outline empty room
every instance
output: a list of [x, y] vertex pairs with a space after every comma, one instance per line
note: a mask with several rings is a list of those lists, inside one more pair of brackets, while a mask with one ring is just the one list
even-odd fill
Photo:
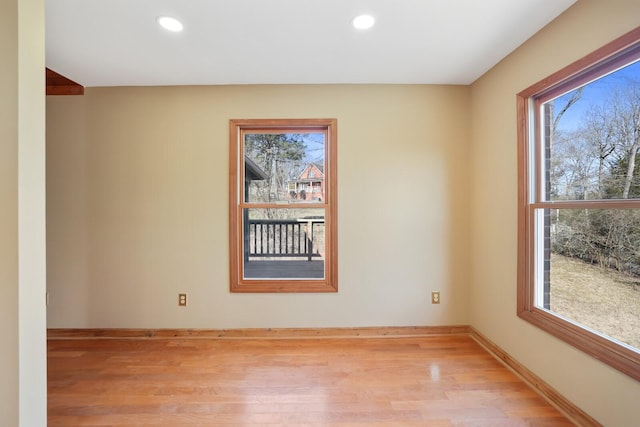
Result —
[[199, 425], [633, 426], [640, 420], [640, 140], [640, 2], [632, 0], [271, 1], [85, 0], [4, 0], [0, 9], [2, 60], [0, 64], [0, 275], [1, 279], [0, 426]]

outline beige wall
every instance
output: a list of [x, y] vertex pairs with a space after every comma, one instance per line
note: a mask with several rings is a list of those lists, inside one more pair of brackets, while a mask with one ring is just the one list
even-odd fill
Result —
[[[468, 170], [468, 87], [442, 86], [226, 86], [220, 87], [90, 88], [84, 97], [48, 97], [47, 111], [48, 288], [50, 293], [49, 327], [232, 328], [261, 327], [329, 327], [468, 324], [467, 228]], [[338, 118], [339, 292], [335, 294], [230, 294], [228, 290], [228, 120], [234, 118], [293, 118], [298, 117]], [[443, 304], [430, 305], [430, 290], [441, 290]], [[189, 293], [189, 307], [177, 307], [177, 292]]]
[[516, 119], [515, 94], [612, 40], [638, 25], [640, 14], [640, 2], [582, 0], [484, 76], [473, 84], [471, 95], [472, 216], [471, 221], [471, 324], [571, 400], [607, 426], [628, 426], [637, 424], [640, 383], [604, 365], [517, 318], [516, 313], [516, 246], [517, 218]]
[[3, 59], [0, 63], [0, 340], [0, 426], [46, 426], [46, 384], [45, 257], [44, 152], [44, 0], [13, 0], [0, 2], [0, 51]]
[[0, 340], [3, 344], [0, 353], [0, 403], [0, 424], [14, 426], [18, 424], [19, 384], [18, 369], [19, 365], [18, 350], [18, 236], [17, 230], [18, 220], [18, 166], [17, 162], [18, 144], [18, 96], [17, 85], [18, 77], [17, 54], [17, 1], [2, 1], [0, 5], [0, 50], [4, 59], [0, 63], [0, 237], [0, 302]]
[[[86, 121], [84, 96], [70, 96], [54, 97], [49, 96], [46, 103], [50, 106], [53, 98], [61, 108], [47, 108], [47, 178], [46, 182], [47, 198], [47, 289], [49, 293], [48, 322], [50, 327], [52, 314], [56, 312], [59, 324], [72, 325], [88, 324], [89, 318], [88, 257], [87, 204], [87, 188], [85, 132]], [[55, 307], [62, 305], [68, 308], [55, 311]]]

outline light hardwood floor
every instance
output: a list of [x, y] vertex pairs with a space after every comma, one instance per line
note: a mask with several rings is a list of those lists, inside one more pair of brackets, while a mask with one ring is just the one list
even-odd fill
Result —
[[175, 426], [185, 425], [218, 426], [352, 426], [570, 426], [574, 425], [467, 335], [370, 338], [214, 339], [197, 338], [187, 339], [55, 339], [48, 342], [48, 426], [127, 426], [150, 425]]

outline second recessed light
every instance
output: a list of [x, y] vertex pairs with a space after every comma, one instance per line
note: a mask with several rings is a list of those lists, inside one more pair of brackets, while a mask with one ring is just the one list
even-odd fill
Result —
[[362, 15], [358, 16], [352, 21], [353, 25], [356, 29], [360, 29], [362, 30], [372, 28], [375, 23], [375, 19], [373, 16], [364, 14], [366, 15]]
[[174, 18], [166, 16], [162, 16], [157, 19], [160, 26], [169, 31], [175, 32], [179, 32], [183, 30], [183, 25], [181, 22]]

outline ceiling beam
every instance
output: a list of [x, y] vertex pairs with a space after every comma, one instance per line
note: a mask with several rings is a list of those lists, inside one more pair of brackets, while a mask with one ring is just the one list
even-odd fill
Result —
[[63, 76], [48, 68], [46, 68], [46, 95], [84, 95], [84, 87], [81, 85]]

